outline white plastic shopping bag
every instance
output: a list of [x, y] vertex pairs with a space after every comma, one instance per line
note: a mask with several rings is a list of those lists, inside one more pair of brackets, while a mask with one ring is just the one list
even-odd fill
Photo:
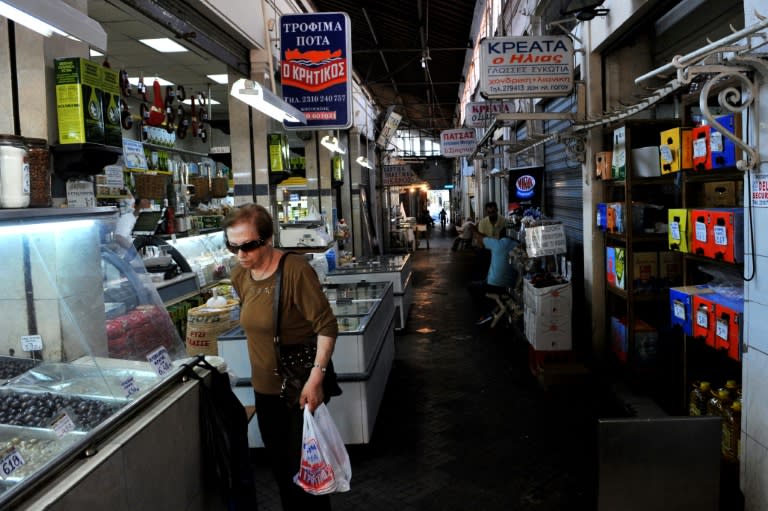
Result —
[[325, 404], [321, 404], [315, 411], [313, 415], [306, 406], [304, 410], [304, 417], [302, 451], [299, 471], [294, 477], [294, 482], [309, 493], [319, 495], [337, 492], [345, 492], [350, 490], [351, 470], [351, 465], [346, 448]]

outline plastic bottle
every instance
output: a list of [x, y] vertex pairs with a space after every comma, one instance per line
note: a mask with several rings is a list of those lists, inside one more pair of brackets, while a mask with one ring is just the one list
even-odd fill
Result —
[[735, 401], [738, 397], [739, 391], [740, 391], [740, 387], [736, 380], [727, 380], [725, 384], [725, 388], [729, 391], [729, 397], [731, 401]]
[[23, 137], [3, 134], [0, 138], [0, 208], [24, 208], [29, 206], [30, 188], [28, 148]]
[[690, 394], [689, 407], [689, 416], [699, 416], [706, 415], [707, 411], [707, 398], [710, 394], [711, 388], [710, 382], [706, 381], [699, 382], [694, 382], [693, 386], [694, 386]]
[[730, 406], [730, 401], [728, 389], [722, 387], [715, 391], [712, 392], [712, 396], [707, 403], [707, 415], [714, 416], [724, 417], [724, 412], [726, 408]]
[[724, 410], [724, 419], [722, 423], [721, 451], [723, 459], [728, 462], [737, 462], [740, 456], [740, 438], [741, 416], [741, 401], [735, 400], [728, 408]]

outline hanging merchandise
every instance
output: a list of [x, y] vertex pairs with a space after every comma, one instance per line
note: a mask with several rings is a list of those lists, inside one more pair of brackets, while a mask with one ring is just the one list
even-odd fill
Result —
[[159, 126], [165, 121], [165, 107], [162, 95], [162, 90], [159, 82], [156, 78], [153, 83], [153, 103], [150, 107], [147, 122], [150, 126]]
[[278, 183], [291, 175], [289, 168], [290, 154], [290, 150], [288, 142], [287, 135], [283, 133], [270, 133], [268, 136], [268, 147], [269, 169], [270, 184], [274, 184]]
[[334, 154], [331, 160], [332, 180], [332, 186], [339, 187], [343, 185], [344, 179], [344, 162], [343, 155], [339, 154]]

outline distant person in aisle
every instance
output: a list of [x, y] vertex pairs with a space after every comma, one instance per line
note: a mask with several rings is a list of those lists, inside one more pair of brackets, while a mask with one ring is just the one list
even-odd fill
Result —
[[452, 251], [456, 251], [460, 248], [467, 248], [471, 247], [475, 223], [471, 217], [457, 226], [458, 236], [454, 240], [452, 247]]
[[441, 226], [441, 232], [445, 232], [447, 221], [447, 213], [446, 211], [443, 207], [439, 213], [440, 222]]
[[518, 242], [509, 237], [505, 228], [502, 232], [499, 239], [484, 234], [474, 227], [473, 232], [475, 243], [483, 246], [490, 252], [491, 260], [487, 275], [484, 281], [470, 283], [470, 292], [473, 296], [475, 304], [479, 306], [479, 317], [475, 324], [481, 325], [493, 320], [491, 301], [486, 297], [486, 293], [506, 294], [510, 288], [514, 288], [518, 278], [518, 273], [511, 261], [510, 253], [517, 246]]
[[[224, 223], [225, 243], [228, 250], [236, 255], [238, 264], [232, 271], [232, 283], [240, 299], [240, 323], [246, 335], [259, 428], [279, 491], [283, 511], [327, 511], [331, 509], [329, 495], [316, 496], [309, 494], [292, 481], [299, 469], [302, 449], [303, 409], [307, 405], [312, 412], [323, 402], [328, 402], [330, 396], [325, 394], [323, 382], [331, 360], [338, 332], [337, 322], [316, 274], [305, 258], [295, 255], [289, 255], [273, 246], [273, 219], [267, 209], [257, 204], [246, 204], [231, 212]], [[289, 407], [281, 396], [282, 379], [276, 372], [277, 362], [276, 351], [273, 344], [274, 332], [273, 310], [277, 268], [282, 257], [286, 257], [283, 265], [280, 304], [280, 346], [293, 345], [312, 340], [316, 343], [316, 354], [310, 374], [302, 389], [298, 406]]]

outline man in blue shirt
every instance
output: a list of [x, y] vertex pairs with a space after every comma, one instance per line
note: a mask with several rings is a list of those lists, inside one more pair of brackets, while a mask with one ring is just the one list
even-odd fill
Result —
[[509, 288], [515, 287], [518, 276], [518, 272], [510, 261], [510, 253], [519, 243], [509, 237], [506, 229], [502, 230], [498, 239], [480, 232], [473, 226], [473, 235], [477, 244], [489, 250], [491, 258], [486, 280], [470, 283], [470, 291], [475, 298], [474, 303], [482, 304], [483, 310], [476, 324], [481, 325], [493, 319], [488, 303], [486, 293], [506, 294]]

